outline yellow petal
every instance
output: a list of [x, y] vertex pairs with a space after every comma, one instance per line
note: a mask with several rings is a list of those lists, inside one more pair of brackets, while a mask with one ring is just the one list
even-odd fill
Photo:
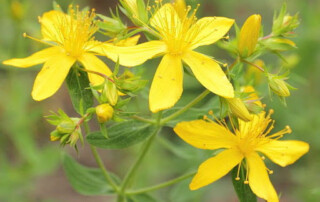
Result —
[[3, 61], [2, 63], [6, 65], [9, 65], [17, 67], [26, 68], [35, 65], [43, 63], [53, 56], [61, 53], [62, 49], [61, 49], [57, 47], [51, 47], [37, 52], [28, 57], [24, 58], [16, 58]]
[[270, 181], [265, 164], [261, 158], [257, 153], [253, 152], [249, 156], [245, 156], [249, 167], [249, 177], [248, 175], [249, 183], [250, 187], [255, 194], [259, 197], [264, 199], [268, 202], [278, 202], [279, 200], [276, 192], [273, 186]]
[[[104, 74], [108, 76], [110, 76], [112, 73], [108, 66], [102, 61], [97, 57], [92, 54], [88, 53], [84, 53], [79, 60], [83, 65], [85, 68], [86, 69]], [[98, 85], [104, 82], [105, 80], [106, 79], [96, 74], [90, 73], [88, 73], [89, 78], [90, 82], [94, 85]]]
[[140, 35], [135, 35], [137, 36], [130, 37], [126, 39], [121, 40], [116, 43], [117, 46], [133, 46], [137, 44], [140, 38]]
[[38, 74], [35, 80], [32, 92], [32, 95], [33, 99], [39, 101], [47, 98], [54, 94], [59, 88], [61, 86], [69, 71], [71, 66], [74, 64], [75, 60], [74, 58], [66, 56], [65, 54], [61, 53], [59, 55], [55, 55], [48, 59], [41, 70]]
[[159, 66], [158, 67], [154, 77], [152, 83], [149, 96], [149, 102], [150, 110], [154, 113], [172, 107], [179, 99], [182, 93], [183, 89], [183, 71], [181, 58], [166, 54], [163, 58]]
[[179, 29], [181, 26], [181, 22], [179, 17], [175, 9], [171, 3], [166, 3], [168, 4], [163, 5], [153, 16], [150, 20], [150, 24], [161, 33], [166, 33], [166, 34], [170, 33], [174, 34], [177, 33], [176, 29]]
[[174, 0], [174, 4], [173, 5], [181, 20], [182, 19], [185, 17], [185, 16], [187, 8], [185, 0]]
[[253, 101], [254, 101], [254, 103], [261, 107], [263, 107], [263, 105], [261, 101], [260, 100], [260, 99], [255, 90], [253, 87], [254, 86], [248, 85], [250, 86], [245, 86], [240, 90], [243, 92], [248, 93], [248, 100]]
[[242, 161], [243, 157], [239, 151], [233, 149], [229, 149], [223, 151], [216, 156], [208, 159], [200, 165], [197, 173], [193, 179], [189, 186], [191, 190], [195, 190], [207, 185], [221, 178], [227, 174], [230, 170]]
[[185, 53], [183, 57], [183, 61], [187, 63], [190, 67], [195, 76], [200, 83], [209, 90], [214, 93], [224, 97], [227, 98], [233, 98], [234, 96], [234, 92], [232, 84], [231, 84], [219, 65], [213, 60], [207, 56], [204, 55], [193, 51], [188, 51], [190, 52]]
[[150, 42], [143, 43], [135, 46], [123, 47], [114, 46], [114, 45], [108, 43], [104, 43], [104, 44], [91, 49], [91, 51], [104, 55], [116, 62], [119, 57], [119, 62], [121, 65], [130, 67], [139, 65], [150, 59], [156, 55], [163, 53], [166, 51], [166, 46], [164, 42], [160, 41], [148, 41]]
[[193, 121], [181, 122], [176, 125], [174, 129], [175, 133], [182, 139], [193, 146], [202, 149], [210, 149], [212, 150], [222, 148], [229, 148], [233, 146], [237, 141], [236, 137], [227, 129], [225, 127], [218, 124], [214, 122], [207, 122], [203, 120], [195, 120]]
[[245, 22], [241, 29], [238, 43], [238, 47], [240, 55], [244, 57], [250, 56], [254, 51], [259, 38], [261, 23], [261, 16], [256, 14], [255, 15], [251, 15]]
[[234, 20], [229, 18], [221, 17], [204, 17], [197, 21], [189, 30], [187, 34], [189, 39], [191, 39], [191, 49], [194, 49], [200, 46], [207, 45], [214, 43], [218, 40], [222, 38], [229, 30], [233, 24]]
[[263, 153], [270, 159], [275, 163], [283, 167], [292, 164], [302, 156], [308, 152], [309, 150], [309, 145], [303, 141], [287, 140], [283, 141], [273, 140], [255, 149], [256, 150]]
[[70, 24], [70, 16], [67, 15], [59, 11], [53, 10], [52, 11], [46, 12], [39, 19], [39, 20], [41, 24], [41, 33], [44, 40], [57, 42], [59, 43], [63, 43], [63, 37], [61, 33], [62, 26], [69, 26]]

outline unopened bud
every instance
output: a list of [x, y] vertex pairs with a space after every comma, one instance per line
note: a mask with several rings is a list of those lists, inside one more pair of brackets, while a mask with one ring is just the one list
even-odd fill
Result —
[[55, 130], [51, 132], [50, 135], [50, 141], [56, 141], [60, 139], [61, 138], [61, 134], [56, 130]]
[[258, 41], [259, 33], [260, 35], [261, 20], [261, 16], [257, 14], [253, 14], [255, 15], [252, 15], [248, 18], [247, 19], [241, 29], [238, 43], [238, 47], [239, 53], [241, 57], [247, 57], [251, 55], [255, 50], [256, 45]]
[[16, 0], [14, 0], [13, 2], [12, 0], [11, 7], [11, 11], [12, 17], [16, 20], [22, 20], [23, 17], [25, 12], [24, 11], [23, 5], [21, 4], [22, 3]]
[[73, 132], [73, 129], [74, 131], [76, 125], [75, 124], [73, 121], [69, 120], [65, 120], [61, 122], [57, 127], [57, 131], [60, 133], [65, 134]]
[[77, 141], [78, 141], [81, 134], [80, 135], [80, 131], [76, 130], [73, 132], [72, 132], [69, 138], [69, 142], [71, 146], [72, 146], [76, 145]]
[[226, 99], [228, 103], [230, 109], [232, 113], [232, 114], [246, 122], [252, 120], [252, 116], [249, 112], [242, 100], [239, 98], [230, 98]]
[[104, 123], [111, 119], [113, 115], [114, 111], [111, 105], [109, 104], [101, 104], [96, 107], [96, 110], [97, 118], [100, 123]]
[[104, 86], [103, 92], [105, 97], [106, 97], [109, 103], [113, 106], [117, 104], [118, 98], [118, 91], [116, 86], [113, 82], [109, 81], [108, 80]]
[[276, 94], [282, 97], [286, 97], [290, 96], [290, 92], [288, 88], [288, 84], [284, 81], [284, 79], [273, 77], [269, 78], [269, 85], [271, 90]]

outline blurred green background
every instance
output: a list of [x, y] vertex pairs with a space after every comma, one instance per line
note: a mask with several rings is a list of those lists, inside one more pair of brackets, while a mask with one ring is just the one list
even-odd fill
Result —
[[[73, 154], [78, 161], [88, 166], [95, 166], [95, 162], [87, 147], [80, 148], [78, 157], [70, 148], [60, 148], [58, 143], [49, 142], [49, 134], [54, 128], [47, 123], [42, 116], [48, 115], [50, 110], [55, 111], [61, 108], [70, 115], [75, 115], [65, 85], [53, 97], [41, 102], [34, 102], [30, 95], [34, 78], [41, 66], [23, 69], [0, 65], [0, 201], [101, 201], [112, 201], [112, 197], [104, 196], [83, 196], [73, 191], [62, 171], [60, 164], [60, 156], [63, 150]], [[301, 24], [297, 31], [297, 36], [294, 40], [298, 47], [296, 51], [286, 54], [293, 65], [289, 83], [298, 88], [287, 100], [288, 107], [284, 107], [276, 98], [267, 107], [275, 109], [276, 130], [282, 128], [286, 125], [290, 125], [293, 132], [288, 138], [303, 140], [311, 144], [310, 152], [295, 164], [282, 169], [272, 163], [268, 166], [276, 172], [270, 177], [281, 196], [281, 201], [295, 202], [304, 201], [316, 202], [320, 200], [320, 177], [319, 173], [320, 163], [320, 70], [319, 66], [320, 62], [320, 1], [314, 0], [291, 0], [287, 2], [289, 11], [292, 15], [299, 11]], [[40, 28], [37, 18], [44, 12], [52, 9], [52, 0], [39, 1], [35, 0], [0, 0], [0, 61], [14, 57], [24, 57], [40, 49], [43, 45], [22, 37], [23, 31], [34, 37], [40, 37]], [[153, 147], [140, 169], [136, 184], [142, 186], [164, 181], [178, 175], [187, 170], [194, 170], [208, 155], [184, 143], [173, 135], [172, 130], [168, 128], [163, 130], [162, 137]], [[213, 15], [234, 18], [238, 25], [242, 25], [245, 19], [252, 14], [261, 14], [265, 35], [270, 32], [274, 10], [279, 10], [283, 2], [276, 0], [261, 1], [251, 0], [238, 1], [234, 0], [200, 0], [201, 6], [197, 17]], [[187, 187], [190, 179], [176, 185], [152, 194], [164, 196], [161, 201], [237, 201], [229, 175], [211, 185], [194, 192], [190, 192]], [[107, 168], [123, 176], [129, 166], [134, 160], [140, 145], [120, 151], [104, 151], [100, 150]], [[98, 13], [107, 14], [109, 9], [116, 6], [117, 0], [85, 0], [72, 2], [96, 8]], [[202, 87], [190, 78], [186, 78], [183, 98], [177, 105], [182, 105], [200, 92]], [[221, 51], [216, 47], [210, 46], [205, 49], [207, 54], [216, 56], [218, 60], [226, 60], [225, 52]], [[144, 72], [144, 78], [152, 78], [157, 63], [148, 62], [148, 70]], [[58, 3], [65, 6], [72, 1], [60, 0]], [[146, 102], [146, 99], [135, 101], [140, 103], [140, 110], [144, 105], [140, 102]], [[188, 3], [194, 4], [200, 2], [195, 0], [189, 0]]]

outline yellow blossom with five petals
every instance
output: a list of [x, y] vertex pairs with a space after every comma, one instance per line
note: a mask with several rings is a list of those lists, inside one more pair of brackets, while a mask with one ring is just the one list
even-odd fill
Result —
[[112, 46], [105, 43], [100, 51], [105, 50], [102, 53], [114, 60], [119, 59], [120, 64], [128, 67], [142, 64], [147, 60], [156, 56], [164, 55], [156, 72], [151, 87], [149, 97], [149, 107], [152, 112], [157, 112], [172, 107], [179, 99], [183, 90], [183, 67], [182, 62], [185, 62], [191, 69], [197, 79], [205, 87], [211, 91], [221, 96], [229, 98], [235, 97], [233, 87], [217, 62], [208, 56], [199, 53], [193, 50], [200, 46], [212, 44], [222, 38], [229, 30], [234, 23], [233, 19], [222, 17], [205, 17], [197, 21], [195, 15], [196, 10], [189, 16], [190, 6], [186, 9], [184, 16], [180, 17], [174, 7], [170, 2], [161, 6], [155, 13], [150, 20], [150, 24], [154, 28], [156, 33], [160, 36], [160, 40], [154, 40], [134, 46], [125, 48]]
[[245, 159], [247, 174], [245, 181], [256, 195], [270, 202], [278, 202], [279, 200], [276, 192], [270, 181], [268, 174], [268, 169], [263, 161], [264, 157], [259, 155], [260, 153], [265, 155], [273, 162], [283, 167], [292, 164], [309, 150], [309, 145], [305, 142], [293, 140], [277, 140], [285, 134], [292, 132], [288, 126], [284, 129], [271, 135], [268, 135], [273, 128], [274, 121], [270, 117], [271, 111], [267, 116], [264, 111], [257, 115], [253, 115], [253, 120], [246, 122], [238, 119], [239, 127], [233, 134], [223, 123], [219, 124], [210, 120], [197, 120], [178, 123], [174, 129], [177, 135], [188, 143], [197, 148], [213, 150], [218, 149], [225, 149], [217, 155], [208, 159], [200, 165], [197, 173], [194, 177], [190, 185], [190, 190], [195, 190], [207, 185], [219, 179], [224, 176], [233, 168], [239, 164], [238, 170]]
[[[51, 46], [33, 54], [29, 57], [18, 59], [16, 58], [3, 61], [3, 64], [24, 68], [39, 64], [44, 63], [43, 67], [36, 77], [33, 87], [32, 94], [33, 99], [39, 101], [47, 98], [54, 94], [59, 89], [66, 77], [70, 69], [76, 61], [79, 61], [86, 69], [108, 75], [112, 73], [106, 64], [99, 59], [93, 49], [102, 42], [95, 41], [93, 35], [99, 28], [92, 22], [95, 15], [94, 9], [92, 12], [84, 12], [74, 9], [70, 5], [70, 14], [68, 15], [62, 12], [54, 10], [44, 13], [39, 19], [41, 26], [42, 39], [40, 40], [30, 37], [31, 38]], [[104, 79], [96, 74], [89, 74], [89, 79], [92, 84], [95, 85], [102, 83]]]

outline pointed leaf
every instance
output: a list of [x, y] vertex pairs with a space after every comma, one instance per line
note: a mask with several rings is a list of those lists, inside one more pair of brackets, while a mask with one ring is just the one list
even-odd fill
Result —
[[108, 128], [108, 134], [109, 138], [108, 139], [103, 136], [100, 131], [98, 131], [91, 133], [87, 136], [87, 140], [90, 144], [100, 148], [111, 149], [120, 149], [128, 147], [138, 143], [144, 140], [150, 136], [156, 129], [156, 127], [149, 124], [143, 123], [136, 121], [126, 121], [114, 125]]
[[80, 71], [79, 71], [75, 68], [71, 68], [71, 69], [67, 77], [66, 81], [71, 99], [74, 108], [79, 114], [83, 115], [85, 111], [93, 105], [93, 95], [89, 87], [89, 81], [87, 73]]
[[[97, 168], [92, 168], [86, 167], [80, 164], [72, 158], [72, 157], [68, 155], [64, 155], [63, 158], [63, 168], [68, 179], [68, 180], [73, 188], [75, 190], [79, 193], [85, 195], [104, 195], [113, 194], [115, 193], [110, 185], [107, 183], [101, 170]], [[115, 181], [119, 181], [119, 179], [114, 175], [110, 177], [113, 177]]]

